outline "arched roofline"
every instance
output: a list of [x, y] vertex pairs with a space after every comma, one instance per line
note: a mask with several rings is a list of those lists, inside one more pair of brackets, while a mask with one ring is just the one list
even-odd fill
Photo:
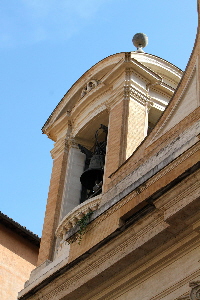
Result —
[[113, 58], [119, 55], [124, 55], [128, 52], [121, 52], [119, 53], [113, 54], [106, 57], [99, 61], [90, 68], [79, 77], [72, 85], [64, 95], [60, 101], [58, 103], [55, 108], [50, 115], [45, 123], [42, 128], [42, 132], [44, 133], [45, 128], [48, 124], [54, 115], [55, 113], [66, 98], [66, 96], [70, 93], [74, 94], [73, 93], [73, 90], [78, 83], [85, 77], [88, 75], [86, 74], [90, 75], [88, 74], [92, 72], [96, 73], [94, 71], [102, 62], [106, 63], [106, 61], [113, 57]]
[[[126, 61], [127, 57], [130, 57], [132, 52], [121, 52], [109, 56], [101, 60], [94, 65], [89, 69], [80, 77], [75, 82], [65, 94], [61, 100], [59, 102], [45, 123], [42, 128], [42, 133], [46, 133], [46, 128], [48, 128], [49, 124], [53, 122], [54, 122], [59, 114], [70, 99], [76, 92], [76, 87], [86, 84], [88, 79], [89, 80], [99, 72], [104, 70], [110, 66], [110, 70], [113, 66], [123, 60], [123, 62]], [[154, 58], [158, 61], [164, 65], [168, 66], [175, 70], [178, 73], [182, 72], [182, 70], [166, 60], [157, 56], [151, 54], [145, 53], [149, 58]], [[144, 63], [141, 63], [138, 59], [138, 63], [142, 64]], [[118, 62], [116, 63], [116, 62], [117, 57], [118, 58]], [[136, 60], [133, 57], [132, 60]], [[111, 62], [108, 64], [109, 60]], [[67, 98], [68, 96], [68, 100], [67, 102]]]

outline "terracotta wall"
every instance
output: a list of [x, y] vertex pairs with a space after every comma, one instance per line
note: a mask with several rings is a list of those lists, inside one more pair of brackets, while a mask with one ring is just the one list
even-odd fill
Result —
[[0, 225], [0, 287], [0, 300], [16, 300], [18, 293], [24, 286], [25, 281], [29, 280], [30, 272], [35, 268], [38, 254], [38, 247], [33, 244], [24, 238], [13, 231], [7, 228], [3, 225]]

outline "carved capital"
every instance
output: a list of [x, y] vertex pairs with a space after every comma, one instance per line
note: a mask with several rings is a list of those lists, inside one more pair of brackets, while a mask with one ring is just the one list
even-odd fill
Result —
[[74, 148], [78, 148], [78, 144], [74, 138], [66, 137], [59, 139], [54, 145], [54, 147], [51, 151], [51, 155], [53, 159], [57, 158], [60, 155], [65, 152], [69, 150], [69, 148], [74, 147]]
[[67, 151], [67, 146], [66, 137], [60, 139], [54, 144], [54, 148], [51, 151], [51, 155], [53, 159], [57, 158], [58, 156], [66, 151]]
[[147, 112], [149, 113], [150, 110], [153, 106], [154, 105], [152, 101], [146, 101]]
[[129, 89], [129, 93], [131, 98], [135, 100], [141, 104], [145, 106], [145, 105], [149, 103], [149, 104], [151, 103], [150, 100], [149, 96], [141, 92], [132, 86], [130, 86]]
[[76, 149], [80, 148], [78, 146], [78, 142], [73, 138], [71, 138], [67, 140], [68, 147], [71, 148], [78, 148]]
[[106, 100], [105, 105], [106, 109], [108, 112], [109, 114], [111, 110], [111, 105], [108, 100], [107, 102]]
[[190, 299], [193, 300], [199, 300], [200, 298], [200, 281], [194, 281], [196, 282], [192, 282], [188, 285], [190, 285], [190, 287], [192, 287], [190, 294]]

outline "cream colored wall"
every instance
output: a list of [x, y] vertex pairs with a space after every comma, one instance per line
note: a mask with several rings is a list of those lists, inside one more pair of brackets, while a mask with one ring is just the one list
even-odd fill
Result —
[[[118, 282], [109, 287], [111, 291], [117, 289], [117, 292], [111, 292], [113, 295], [106, 298], [108, 300], [136, 300], [140, 299], [145, 300], [174, 300], [188, 292], [190, 289], [189, 282], [194, 281], [199, 279], [200, 272], [199, 267], [200, 267], [199, 260], [200, 247], [199, 242], [194, 245], [187, 246], [173, 254], [169, 251], [160, 255], [163, 256], [163, 261], [158, 265], [153, 265], [143, 273], [137, 274], [138, 270], [130, 274], [120, 282]], [[127, 284], [122, 284], [123, 280], [127, 282]], [[151, 265], [149, 261], [145, 266]], [[95, 300], [100, 298], [96, 298]]]

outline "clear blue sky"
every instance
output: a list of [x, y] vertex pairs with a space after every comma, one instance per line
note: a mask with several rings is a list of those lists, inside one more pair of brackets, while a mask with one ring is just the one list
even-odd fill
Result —
[[197, 5], [196, 0], [95, 0], [0, 0], [0, 54], [1, 76], [0, 85], [1, 89], [0, 130], [1, 145], [0, 150], [0, 189], [1, 201], [0, 210], [19, 223], [40, 236], [41, 235], [52, 165], [50, 151], [53, 147], [53, 142], [41, 133], [41, 128], [54, 108], [73, 83], [87, 70], [98, 61], [114, 53], [134, 50], [132, 43], [132, 36], [138, 32], [143, 32], [149, 36], [149, 45], [145, 48], [147, 52], [166, 59], [180, 68], [184, 70], [194, 44], [197, 26]]

